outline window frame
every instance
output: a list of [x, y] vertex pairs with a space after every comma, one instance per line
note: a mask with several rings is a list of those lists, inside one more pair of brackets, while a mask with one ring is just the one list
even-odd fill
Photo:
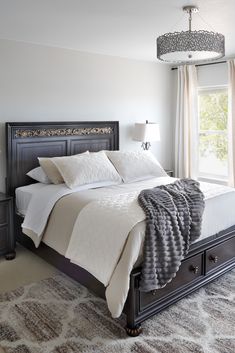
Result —
[[[198, 147], [200, 144], [200, 135], [203, 130], [200, 130], [200, 104], [199, 100], [200, 96], [201, 93], [205, 92], [215, 93], [219, 91], [227, 91], [228, 94], [228, 85], [216, 85], [214, 86], [204, 86], [200, 87], [200, 85], [197, 89], [198, 103], [198, 137], [197, 135], [198, 143]], [[228, 185], [228, 175], [223, 177], [213, 174], [200, 174], [199, 165], [199, 148], [198, 150], [198, 179], [201, 181], [216, 183], [224, 185]], [[226, 132], [222, 130], [205, 130], [206, 131], [210, 131], [211, 133], [215, 132], [228, 135], [228, 131]]]

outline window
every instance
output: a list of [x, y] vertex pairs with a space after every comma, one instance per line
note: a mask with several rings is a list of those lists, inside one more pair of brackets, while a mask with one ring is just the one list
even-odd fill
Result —
[[199, 177], [206, 179], [211, 179], [226, 182], [228, 178], [228, 149], [227, 126], [228, 104], [228, 91], [226, 87], [221, 88], [213, 88], [200, 89], [198, 94], [199, 102]]

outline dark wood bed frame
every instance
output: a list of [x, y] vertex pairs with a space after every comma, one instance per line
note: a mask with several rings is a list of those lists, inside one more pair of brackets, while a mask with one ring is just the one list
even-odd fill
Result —
[[[119, 150], [119, 123], [112, 121], [99, 121], [95, 122], [55, 122], [21, 123], [6, 123], [7, 156], [7, 192], [14, 196], [15, 188], [32, 183], [32, 179], [26, 176], [27, 172], [38, 165], [37, 157], [46, 157], [70, 155], [86, 151], [115, 150]], [[147, 293], [139, 291], [139, 284], [141, 269], [139, 268], [133, 270], [130, 276], [130, 288], [124, 311], [127, 317], [127, 323], [126, 330], [129, 335], [136, 336], [141, 332], [141, 323], [180, 299], [235, 267], [235, 226], [210, 237], [200, 241], [192, 245], [175, 278], [164, 288]], [[21, 232], [22, 218], [15, 213], [15, 229], [17, 241], [27, 247], [62, 271], [78, 281], [99, 296], [104, 298], [105, 289], [103, 285], [85, 270], [71, 263], [64, 257], [43, 243], [36, 249], [30, 239]]]

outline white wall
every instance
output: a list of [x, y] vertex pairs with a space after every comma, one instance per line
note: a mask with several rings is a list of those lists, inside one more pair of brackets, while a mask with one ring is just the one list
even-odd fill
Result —
[[147, 120], [160, 122], [161, 142], [153, 143], [152, 150], [167, 169], [171, 167], [171, 124], [171, 72], [169, 66], [159, 64], [85, 53], [64, 49], [28, 44], [19, 42], [0, 40], [0, 173], [0, 190], [3, 191], [5, 187], [5, 122], [17, 121], [96, 120], [120, 120], [120, 149], [139, 149], [141, 144], [131, 141], [131, 135], [134, 123]]

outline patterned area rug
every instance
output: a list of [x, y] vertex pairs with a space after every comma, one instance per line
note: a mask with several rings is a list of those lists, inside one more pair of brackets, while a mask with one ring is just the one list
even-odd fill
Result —
[[104, 301], [94, 296], [83, 287], [69, 278], [62, 274], [18, 289], [5, 294], [0, 294], [0, 352], [13, 353], [126, 353], [134, 352], [141, 353], [235, 353], [235, 310], [234, 306], [235, 292], [235, 270], [234, 270], [179, 302], [143, 324], [143, 334], [136, 338], [127, 337], [123, 328], [126, 324], [124, 315], [117, 320], [111, 319]]

